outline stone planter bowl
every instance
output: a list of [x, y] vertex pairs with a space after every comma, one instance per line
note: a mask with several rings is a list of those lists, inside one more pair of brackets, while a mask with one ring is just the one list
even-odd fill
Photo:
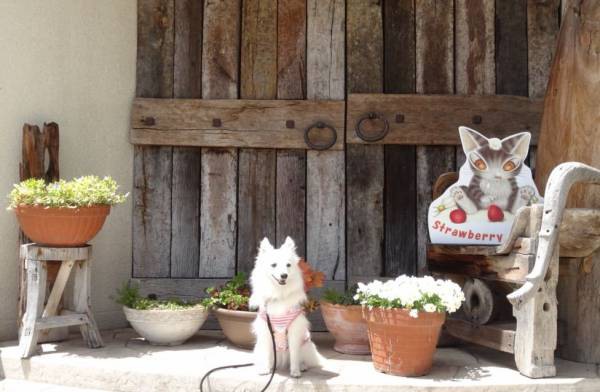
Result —
[[255, 342], [255, 337], [252, 331], [252, 323], [256, 318], [257, 312], [220, 309], [215, 309], [214, 312], [218, 320], [222, 330], [227, 339], [233, 344], [241, 348], [248, 349], [253, 349]]
[[123, 307], [126, 318], [132, 326], [134, 330], [152, 345], [165, 346], [174, 346], [182, 344], [196, 333], [205, 321], [209, 313], [206, 308], [199, 306], [192, 307], [194, 308], [175, 310], [137, 310], [126, 307]]
[[334, 350], [345, 354], [366, 355], [370, 353], [369, 341], [366, 321], [363, 318], [361, 305], [339, 305], [320, 300], [320, 308], [327, 328], [335, 338]]
[[60, 207], [48, 207], [28, 205], [19, 205], [14, 210], [21, 228], [27, 237], [36, 243], [56, 247], [69, 247], [85, 245], [100, 231], [110, 211], [110, 205], [98, 205], [74, 208]]

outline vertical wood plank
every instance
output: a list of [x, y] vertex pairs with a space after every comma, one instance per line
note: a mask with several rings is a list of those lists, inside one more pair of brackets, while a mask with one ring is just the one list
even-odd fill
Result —
[[[385, 215], [384, 276], [397, 276], [403, 274], [415, 275], [416, 271], [416, 208], [417, 204], [416, 189], [416, 146], [386, 145], [384, 151], [385, 159], [384, 209]], [[384, 1], [384, 93], [415, 93], [415, 13], [413, 0]]]
[[[383, 196], [384, 174], [384, 151], [381, 145], [355, 145], [346, 145], [347, 199], [347, 272], [349, 276], [380, 276], [383, 272]], [[347, 73], [348, 93], [377, 93], [383, 91], [383, 34], [382, 3], [377, 0], [348, 0], [347, 5], [347, 58], [348, 64]]]
[[[277, 99], [305, 99], [306, 92], [306, 0], [278, 0], [277, 29]], [[306, 253], [306, 226], [305, 222], [306, 210], [306, 152], [302, 150], [277, 150], [276, 203], [276, 236], [275, 241], [279, 246], [289, 234], [295, 241], [300, 256], [305, 257]]]
[[[326, 274], [327, 279], [344, 280], [346, 275], [345, 264], [345, 169], [344, 151], [307, 151], [307, 259], [318, 269]], [[344, 99], [344, 79], [345, 5], [344, 0], [307, 0], [307, 99]], [[338, 137], [344, 137], [343, 130], [338, 130]]]
[[[456, 8], [455, 33], [455, 59], [456, 67], [455, 72], [456, 94], [494, 94], [496, 86], [495, 75], [495, 47], [494, 28], [495, 0], [474, 1], [470, 0], [457, 0], [455, 4]], [[456, 146], [456, 165], [457, 171], [465, 163], [466, 158], [461, 146]], [[485, 126], [481, 131], [485, 132]]]
[[[454, 9], [453, 2], [441, 0], [416, 0], [416, 87], [417, 93], [432, 94], [454, 94], [454, 43]], [[455, 147], [419, 146], [417, 152], [417, 244], [418, 272], [422, 273], [425, 269], [426, 261], [426, 246], [428, 239], [427, 216], [428, 207], [432, 200], [431, 196], [433, 183], [440, 174], [454, 169], [455, 161]]]
[[[240, 149], [239, 158], [238, 221], [237, 270], [249, 272], [252, 268], [258, 245], [262, 237], [269, 237], [271, 241], [275, 241], [276, 157], [276, 150], [256, 149]], [[242, 17], [241, 84], [241, 97], [245, 99], [275, 99], [277, 94], [277, 0], [247, 0], [243, 2]]]
[[[143, 147], [135, 146], [134, 151], [134, 181], [133, 196], [134, 202], [133, 225], [133, 277], [168, 277], [170, 268], [171, 212], [172, 147]], [[168, 98], [173, 96], [174, 21], [174, 0], [138, 0], [138, 38], [136, 95], [142, 97]]]
[[[546, 91], [553, 57], [556, 47], [556, 41], [559, 29], [560, 11], [560, 0], [528, 0], [527, 5], [527, 32], [528, 64], [528, 86], [529, 96], [533, 98], [543, 98]], [[531, 146], [528, 158], [530, 167], [535, 177], [535, 170], [537, 147]]]
[[[201, 148], [192, 148], [179, 147], [173, 149], [172, 200], [171, 218], [172, 222], [171, 247], [171, 262], [170, 273], [171, 277], [197, 277], [199, 269], [200, 215], [200, 176]], [[201, 89], [202, 85], [201, 70], [203, 11], [203, 2], [192, 0], [175, 0], [174, 77], [174, 98], [201, 98]]]
[[[235, 272], [237, 228], [237, 179], [238, 153], [236, 148], [224, 149], [202, 148], [201, 175], [200, 253], [199, 272], [200, 277], [231, 277]], [[204, 19], [202, 55], [202, 93], [204, 99], [234, 99], [238, 97], [240, 30], [240, 19], [241, 5], [240, 0], [219, 1], [205, 0], [204, 7]]]
[[528, 83], [527, 79], [528, 75], [527, 50], [527, 2], [522, 0], [496, 0], [495, 38], [496, 54], [496, 93], [501, 94], [507, 94], [528, 96]]

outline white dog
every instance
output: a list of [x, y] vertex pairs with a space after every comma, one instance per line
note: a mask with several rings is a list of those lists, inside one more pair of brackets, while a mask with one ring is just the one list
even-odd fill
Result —
[[254, 349], [255, 365], [260, 374], [268, 374], [272, 371], [273, 363], [273, 355], [272, 340], [266, 319], [267, 313], [270, 319], [275, 338], [277, 354], [277, 368], [282, 369], [289, 363], [291, 377], [300, 377], [302, 371], [312, 367], [320, 366], [322, 361], [314, 343], [310, 340], [309, 323], [303, 311], [303, 305], [307, 300], [302, 273], [298, 265], [300, 259], [296, 253], [296, 246], [291, 238], [287, 237], [283, 245], [278, 249], [274, 249], [267, 238], [262, 239], [250, 280], [252, 288], [252, 294], [250, 298], [250, 307], [259, 309], [259, 315], [253, 324], [253, 330], [256, 336], [256, 344]]

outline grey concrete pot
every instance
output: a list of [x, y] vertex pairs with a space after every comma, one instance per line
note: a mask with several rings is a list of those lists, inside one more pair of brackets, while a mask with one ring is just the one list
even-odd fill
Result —
[[179, 310], [137, 310], [126, 307], [123, 308], [126, 318], [137, 333], [147, 340], [150, 344], [155, 345], [173, 346], [182, 344], [197, 332], [205, 321], [209, 313], [207, 309], [200, 306]]
[[218, 320], [224, 334], [231, 343], [241, 348], [248, 349], [253, 349], [255, 342], [255, 337], [252, 331], [252, 323], [256, 318], [257, 312], [220, 309], [215, 309], [214, 312]]

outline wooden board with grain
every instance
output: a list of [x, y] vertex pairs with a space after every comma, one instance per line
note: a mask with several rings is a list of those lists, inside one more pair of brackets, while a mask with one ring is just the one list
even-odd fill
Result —
[[[371, 145], [346, 145], [346, 168], [347, 218], [346, 234], [347, 238], [347, 250], [346, 267], [348, 276], [359, 275], [379, 275], [384, 272], [383, 251], [384, 226], [383, 221], [384, 153], [383, 146]], [[383, 89], [383, 17], [382, 2], [374, 0], [352, 0], [347, 2], [347, 20], [346, 24], [347, 44], [347, 91], [354, 93], [381, 93]]]
[[[454, 94], [454, 6], [453, 2], [438, 0], [415, 0], [416, 28], [416, 92], [420, 94]], [[455, 147], [427, 146], [417, 146], [417, 155], [417, 254], [418, 272], [423, 274], [426, 262], [426, 244], [428, 240], [427, 219], [427, 210], [431, 200], [431, 191], [434, 181], [440, 174], [453, 170], [455, 163]]]
[[524, 96], [528, 96], [528, 71], [527, 48], [527, 1], [521, 0], [504, 0], [496, 2], [495, 34], [496, 88], [496, 94], [508, 94]]
[[[347, 143], [367, 143], [358, 137], [355, 130], [356, 125], [361, 117], [370, 112], [376, 111], [389, 121], [389, 132], [385, 138], [375, 143], [422, 145], [460, 145], [458, 126], [463, 125], [475, 127], [485, 133], [493, 134], [499, 137], [506, 137], [519, 130], [529, 130], [532, 134], [532, 145], [537, 144], [542, 112], [542, 100], [523, 97], [492, 95], [487, 96], [475, 95], [431, 95], [397, 94], [349, 94], [347, 105]], [[475, 115], [481, 117], [481, 124], [473, 124]], [[398, 115], [402, 116], [402, 122], [395, 121]]]
[[[249, 272], [253, 268], [259, 242], [267, 236], [272, 243], [275, 239], [276, 162], [276, 150], [258, 149], [239, 149], [238, 188], [238, 231], [237, 254], [237, 271]], [[242, 3], [242, 34], [240, 88], [241, 99], [276, 99], [277, 90], [277, 0], [249, 0]]]
[[[237, 221], [237, 176], [238, 154], [235, 148], [222, 149], [212, 148], [202, 148], [201, 172], [200, 235], [200, 245], [199, 276], [208, 278], [217, 277], [230, 277], [234, 275], [236, 262]], [[204, 10], [202, 73], [202, 91], [204, 99], [234, 99], [238, 97], [240, 30], [240, 13], [241, 1], [231, 0], [226, 2], [204, 1]]]
[[[141, 277], [168, 277], [170, 273], [171, 207], [172, 163], [172, 147], [147, 147], [135, 146], [134, 151], [134, 183], [132, 195], [134, 207], [133, 216], [133, 275]], [[169, 98], [173, 96], [174, 20], [174, 2], [167, 0], [139, 0], [138, 5], [138, 33], [136, 95], [140, 97]]]
[[[416, 147], [411, 145], [385, 145], [384, 150], [384, 174], [385, 178], [384, 189], [384, 276], [396, 276], [402, 274], [415, 275], [416, 269]], [[416, 53], [414, 24], [415, 26], [414, 2], [410, 0], [384, 1], [384, 92], [394, 94], [415, 93], [415, 59]]]
[[[171, 213], [171, 264], [170, 271], [171, 277], [197, 277], [199, 268], [200, 208], [200, 175], [201, 149], [197, 148], [178, 147], [173, 149], [173, 161]], [[201, 72], [203, 13], [202, 2], [190, 0], [175, 0], [174, 77], [174, 96], [178, 98], [201, 98], [201, 89], [202, 85]]]
[[[130, 141], [135, 144], [226, 147], [281, 148], [307, 149], [311, 147], [305, 142], [305, 130], [321, 122], [334, 128], [338, 140], [330, 149], [341, 150], [344, 146], [344, 102], [328, 100], [268, 100], [246, 99], [216, 100], [204, 99], [200, 100], [186, 99], [138, 99], [134, 100], [132, 111]], [[331, 129], [314, 127], [309, 134], [311, 141], [320, 143], [330, 141], [332, 137]]]
[[[306, 95], [306, 0], [278, 0], [277, 32], [277, 99], [304, 99]], [[276, 221], [275, 240], [276, 246], [281, 245], [287, 236], [294, 238], [298, 253], [302, 257], [306, 257], [306, 152], [302, 150], [277, 150], [276, 193]], [[338, 131], [343, 131], [343, 125]]]
[[[307, 151], [307, 214], [306, 218], [307, 232], [307, 259], [313, 266], [326, 274], [327, 279], [344, 280], [346, 275], [345, 266], [345, 174], [344, 151]], [[317, 99], [331, 99], [340, 100], [344, 99], [345, 19], [345, 2], [341, 0], [307, 0], [307, 98], [312, 100]]]

